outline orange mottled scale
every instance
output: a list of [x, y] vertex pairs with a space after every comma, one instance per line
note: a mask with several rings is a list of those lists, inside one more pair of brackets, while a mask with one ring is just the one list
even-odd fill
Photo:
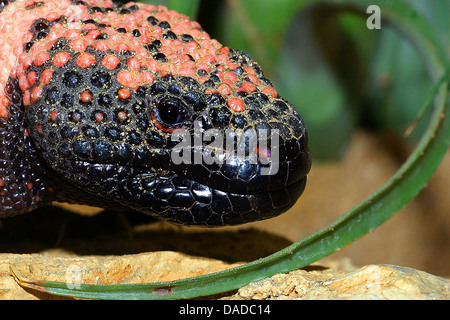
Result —
[[[0, 86], [4, 87], [10, 76], [20, 78], [31, 63], [41, 67], [50, 57], [48, 51], [60, 37], [70, 40], [68, 45], [73, 51], [81, 53], [77, 56], [77, 64], [84, 69], [97, 62], [91, 54], [82, 54], [90, 45], [100, 51], [112, 50], [118, 52], [130, 51], [135, 54], [128, 64], [128, 70], [135, 70], [140, 66], [149, 66], [134, 75], [135, 81], [123, 79], [124, 85], [136, 87], [145, 83], [141, 80], [149, 78], [143, 75], [144, 70], [149, 70], [154, 73], [161, 72], [191, 76], [203, 82], [205, 78], [198, 75], [197, 70], [211, 71], [211, 64], [218, 62], [217, 70], [235, 70], [237, 65], [228, 58], [229, 49], [223, 46], [202, 30], [198, 23], [190, 20], [184, 15], [160, 6], [137, 4], [140, 8], [131, 14], [119, 14], [115, 11], [103, 12], [91, 12], [86, 5], [76, 5], [75, 2], [64, 0], [27, 1], [19, 0], [10, 3], [4, 7], [0, 17], [0, 34], [7, 35], [0, 38], [0, 46], [3, 50], [0, 54]], [[33, 38], [30, 28], [36, 19], [44, 19], [51, 22], [59, 20], [61, 16], [66, 17], [64, 22], [58, 22], [49, 28], [47, 37], [36, 42], [28, 52], [23, 52], [23, 46]], [[171, 27], [171, 32], [180, 35], [191, 35], [192, 41], [183, 41], [179, 39], [164, 38], [164, 28], [146, 20], [149, 15], [160, 21], [166, 21]], [[142, 52], [142, 46], [156, 40], [161, 40], [160, 52], [165, 55], [165, 59], [156, 60], [146, 51]], [[58, 52], [52, 57], [54, 68], [61, 68], [70, 58], [69, 52]], [[221, 80], [232, 85], [239, 80], [235, 73], [229, 71], [224, 74], [220, 73]], [[0, 92], [0, 116], [6, 117], [9, 103], [5, 97], [4, 92]], [[90, 6], [100, 6], [106, 8], [114, 8], [111, 1], [93, 0], [82, 2]], [[251, 82], [259, 84], [252, 67], [244, 68]], [[112, 70], [117, 63], [109, 54], [102, 63]], [[109, 34], [108, 40], [97, 40], [101, 33]], [[106, 27], [100, 31], [95, 23], [82, 23], [91, 20]], [[276, 90], [270, 87], [271, 94], [276, 95]], [[133, 33], [139, 33], [139, 37], [133, 37]], [[236, 87], [235, 92], [239, 92], [240, 88]], [[226, 95], [231, 94], [228, 88]]]
[[[109, 0], [0, 0], [0, 119], [0, 217], [26, 212], [52, 200], [69, 201], [108, 207], [130, 208], [181, 224], [217, 225], [234, 224], [271, 217], [285, 211], [303, 191], [310, 162], [304, 123], [291, 104], [280, 97], [257, 63], [246, 53], [223, 46], [204, 31], [198, 23], [179, 13], [165, 7], [138, 3], [116, 4]], [[243, 164], [195, 167], [172, 166], [168, 153], [175, 144], [170, 135], [181, 129], [194, 130], [194, 121], [199, 121], [203, 129], [215, 128], [220, 130], [248, 128], [278, 130], [282, 142], [280, 172], [270, 177], [261, 175], [259, 166]], [[258, 147], [265, 155], [274, 154], [269, 147]]]

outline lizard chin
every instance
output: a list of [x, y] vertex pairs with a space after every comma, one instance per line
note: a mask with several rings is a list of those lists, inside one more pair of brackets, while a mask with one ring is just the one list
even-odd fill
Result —
[[122, 184], [119, 194], [121, 198], [121, 203], [138, 211], [154, 215], [159, 218], [175, 223], [186, 225], [195, 225], [211, 227], [242, 224], [274, 217], [290, 209], [303, 192], [306, 184], [306, 176], [309, 171], [311, 163], [309, 148], [290, 153], [290, 157], [282, 157], [283, 161], [276, 161], [264, 165], [260, 163], [249, 163], [248, 158], [240, 160], [236, 159], [220, 164], [212, 163], [208, 165], [191, 163], [186, 164], [167, 161], [165, 165], [159, 163], [157, 170], [150, 167], [128, 179], [126, 183]]
[[223, 191], [200, 183], [178, 174], [165, 172], [163, 176], [156, 173], [142, 173], [135, 176], [122, 185], [119, 193], [122, 198], [117, 200], [124, 205], [138, 211], [153, 215], [158, 218], [177, 224], [213, 227], [242, 224], [272, 218], [290, 209], [303, 192], [306, 184], [306, 176], [293, 183], [279, 189], [254, 193], [237, 193], [230, 191]]
[[[208, 168], [203, 165], [174, 165], [168, 160], [164, 169], [160, 163], [157, 167], [149, 165], [99, 164], [74, 160], [65, 162], [75, 174], [64, 179], [65, 183], [57, 176], [49, 176], [49, 184], [58, 192], [58, 201], [72, 201], [122, 211], [135, 210], [175, 224], [215, 227], [235, 225], [272, 218], [285, 212], [292, 207], [303, 192], [306, 184], [306, 175], [310, 169], [309, 152], [298, 158], [294, 164], [278, 163], [278, 173], [271, 175], [261, 175], [262, 166], [250, 164], [230, 163], [219, 166], [220, 170], [213, 170], [215, 166]], [[233, 177], [224, 178], [227, 172], [234, 172]]]

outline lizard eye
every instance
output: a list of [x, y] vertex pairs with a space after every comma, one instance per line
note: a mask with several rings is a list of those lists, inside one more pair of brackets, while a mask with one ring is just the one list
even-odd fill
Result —
[[155, 114], [158, 121], [163, 127], [170, 128], [177, 127], [188, 117], [188, 112], [186, 107], [183, 101], [177, 98], [171, 97], [163, 97], [156, 103]]

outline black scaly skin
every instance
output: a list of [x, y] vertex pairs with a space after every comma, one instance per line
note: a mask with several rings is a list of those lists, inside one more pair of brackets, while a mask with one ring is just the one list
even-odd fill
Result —
[[[126, 61], [133, 54], [127, 51], [115, 54], [121, 61], [119, 67], [111, 72], [98, 63], [82, 69], [73, 58], [63, 67], [55, 69], [49, 84], [45, 86], [40, 99], [25, 108], [17, 79], [10, 79], [4, 90], [11, 102], [9, 109], [11, 116], [6, 119], [0, 118], [0, 177], [8, 177], [1, 194], [0, 216], [10, 216], [27, 211], [53, 200], [87, 204], [117, 210], [137, 210], [171, 222], [186, 225], [215, 226], [233, 225], [270, 218], [288, 210], [303, 192], [310, 163], [306, 128], [301, 118], [290, 103], [278, 96], [274, 97], [258, 91], [238, 94], [246, 106], [242, 112], [234, 112], [228, 107], [226, 98], [218, 93], [205, 94], [206, 89], [216, 89], [220, 83], [214, 71], [207, 74], [211, 80], [201, 83], [192, 77], [157, 73], [153, 82], [130, 91], [130, 96], [125, 99], [118, 98], [117, 91], [123, 87], [117, 80], [117, 73], [126, 67]], [[279, 169], [275, 175], [261, 175], [261, 164], [248, 164], [248, 159], [242, 162], [219, 164], [174, 164], [171, 160], [171, 151], [178, 141], [171, 141], [171, 130], [161, 130], [161, 122], [166, 129], [181, 127], [189, 130], [193, 139], [195, 121], [199, 121], [203, 129], [217, 128], [223, 131], [228, 128], [280, 130]], [[264, 85], [271, 85], [257, 64], [244, 52], [230, 50], [229, 58], [241, 67], [234, 70], [241, 82], [245, 81], [244, 67], [251, 66], [257, 71], [256, 75]], [[58, 52], [68, 52], [75, 56], [66, 39], [61, 38], [50, 51], [52, 57]], [[52, 64], [51, 58], [41, 66], [32, 65], [27, 72], [35, 71], [39, 75]], [[89, 46], [86, 50], [99, 61], [112, 51], [100, 52]], [[149, 49], [155, 59], [165, 61], [154, 42]], [[85, 103], [79, 99], [80, 94], [88, 90], [93, 99]], [[48, 23], [35, 32], [45, 32], [53, 23]], [[30, 50], [37, 36], [23, 50]], [[96, 118], [100, 113], [103, 118], [101, 122]], [[26, 188], [28, 182], [32, 182], [32, 188]], [[124, 8], [116, 7], [118, 12]]]

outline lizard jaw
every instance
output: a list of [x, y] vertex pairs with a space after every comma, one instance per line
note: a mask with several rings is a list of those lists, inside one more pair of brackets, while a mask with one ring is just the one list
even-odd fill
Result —
[[70, 165], [75, 173], [79, 171], [80, 175], [71, 177], [72, 181], [64, 185], [60, 184], [61, 179], [53, 179], [58, 185], [50, 182], [58, 192], [59, 201], [74, 201], [109, 208], [124, 210], [130, 209], [145, 213], [176, 224], [213, 227], [242, 224], [274, 217], [288, 210], [293, 205], [303, 192], [306, 184], [306, 175], [284, 187], [258, 192], [240, 192], [239, 187], [224, 192], [222, 185], [204, 184], [171, 170], [150, 167], [140, 168], [122, 165], [110, 164], [93, 164], [82, 161], [71, 161]]
[[134, 209], [177, 224], [213, 227], [231, 225], [236, 225], [271, 218], [285, 212], [293, 205], [303, 192], [306, 184], [306, 176], [288, 186], [264, 192], [252, 193], [237, 193], [224, 191], [198, 182], [177, 174], [166, 174], [162, 177], [157, 174], [142, 173], [135, 176], [121, 187], [120, 194], [121, 198], [119, 202]]

